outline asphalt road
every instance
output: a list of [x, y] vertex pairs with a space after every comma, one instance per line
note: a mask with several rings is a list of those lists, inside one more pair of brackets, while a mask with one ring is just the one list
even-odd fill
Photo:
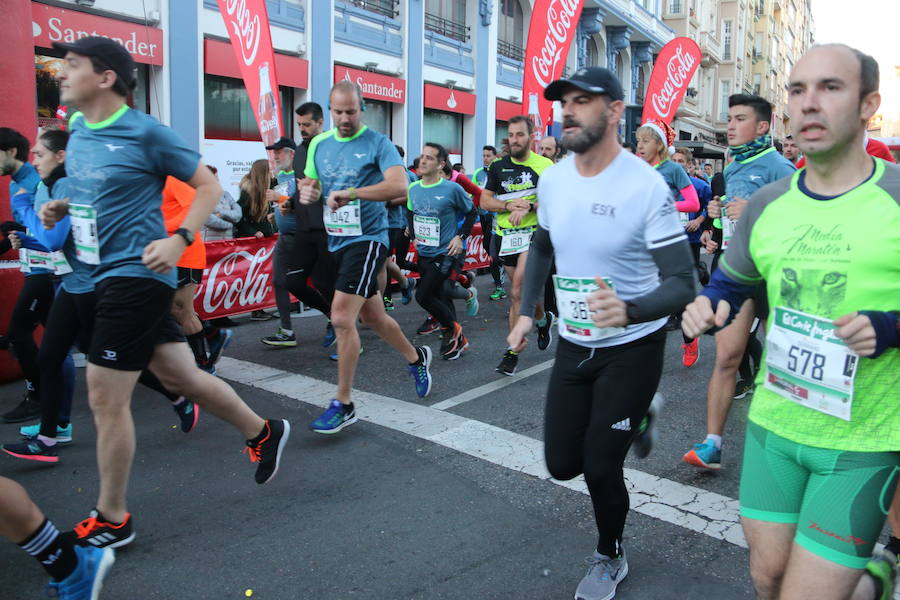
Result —
[[[219, 372], [259, 414], [290, 419], [293, 431], [278, 477], [268, 485], [257, 486], [239, 433], [205, 413], [194, 433], [182, 434], [165, 399], [139, 387], [132, 402], [139, 443], [129, 492], [137, 539], [119, 552], [102, 597], [120, 599], [312, 599], [551, 599], [572, 597], [596, 540], [591, 503], [577, 483], [563, 486], [539, 473], [544, 397], [550, 369], [506, 379], [492, 371], [504, 349], [506, 302], [487, 302], [489, 278], [481, 276], [482, 313], [463, 322], [471, 348], [458, 362], [435, 361], [433, 394], [419, 400], [401, 359], [370, 331], [361, 332], [364, 349], [356, 379], [361, 421], [333, 437], [313, 433], [306, 428], [328, 400], [337, 369], [320, 343], [324, 320], [321, 316], [294, 318], [299, 347], [273, 350], [257, 341], [277, 328], [277, 321], [253, 322], [242, 318]], [[751, 598], [746, 552], [734, 523], [747, 402], [736, 402], [725, 439], [725, 468], [717, 473], [702, 472], [681, 462], [681, 455], [704, 436], [705, 388], [714, 353], [711, 339], [702, 339], [699, 364], [688, 370], [681, 366], [680, 334], [670, 333], [661, 390], [667, 399], [658, 443], [648, 460], [628, 459], [633, 504], [624, 541], [631, 568], [617, 599]], [[83, 373], [80, 369], [72, 444], [62, 449], [60, 463], [49, 467], [0, 455], [0, 473], [23, 483], [50, 518], [61, 528], [71, 527], [91, 510], [97, 491], [93, 424], [86, 406]], [[46, 577], [32, 560], [10, 543], [0, 543], [0, 599], [13, 600], [40, 598]], [[418, 305], [399, 306], [392, 315], [410, 335], [425, 317]], [[533, 343], [520, 359], [520, 372], [552, 360], [556, 342], [543, 353]], [[0, 387], [0, 406], [5, 409], [19, 400], [21, 383]], [[431, 408], [478, 389], [476, 397], [442, 410]], [[15, 441], [18, 426], [0, 425], [1, 441]], [[437, 335], [416, 338], [437, 350]]]

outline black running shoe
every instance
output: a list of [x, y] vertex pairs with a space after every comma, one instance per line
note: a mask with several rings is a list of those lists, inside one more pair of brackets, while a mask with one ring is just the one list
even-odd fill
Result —
[[30, 395], [26, 393], [22, 401], [13, 409], [2, 415], [2, 419], [4, 423], [17, 423], [32, 420], [40, 417], [41, 413], [41, 407], [40, 402], [32, 399]]
[[430, 315], [428, 315], [422, 325], [417, 329], [416, 333], [420, 335], [424, 335], [432, 333], [440, 328], [440, 323]]
[[753, 382], [744, 379], [740, 379], [736, 384], [735, 390], [734, 399], [738, 400], [743, 399], [753, 392], [754, 388]]
[[179, 404], [173, 404], [173, 408], [179, 418], [181, 429], [184, 433], [188, 433], [195, 428], [199, 419], [200, 410], [199, 405], [181, 396]]
[[549, 311], [545, 311], [545, 325], [537, 327], [538, 336], [537, 339], [537, 345], [540, 350], [544, 350], [549, 346], [552, 341], [552, 329], [555, 319], [555, 315]]
[[500, 364], [496, 367], [495, 371], [508, 376], [514, 375], [517, 367], [518, 359], [518, 353], [508, 349], [505, 352]]
[[255, 481], [259, 484], [264, 484], [272, 480], [277, 473], [283, 451], [290, 434], [290, 425], [288, 420], [266, 420], [266, 424], [260, 440], [255, 443], [247, 439], [245, 451], [250, 455], [250, 461], [259, 463], [255, 474]]
[[96, 509], [91, 511], [88, 518], [80, 522], [74, 527], [75, 543], [84, 546], [92, 546], [100, 548], [110, 547], [115, 548], [121, 547], [130, 543], [134, 540], [133, 521], [130, 513], [126, 513], [125, 520], [120, 524], [109, 523]]

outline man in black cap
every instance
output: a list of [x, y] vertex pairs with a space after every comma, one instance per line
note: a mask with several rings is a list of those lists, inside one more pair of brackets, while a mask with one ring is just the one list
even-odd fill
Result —
[[[134, 87], [134, 62], [126, 50], [111, 39], [91, 36], [70, 44], [53, 44], [66, 53], [59, 75], [61, 100], [80, 109], [70, 120], [71, 136], [67, 145], [68, 198], [44, 203], [39, 215], [47, 228], [69, 215], [79, 263], [93, 266], [95, 307], [87, 376], [89, 399], [96, 423], [100, 494], [94, 511], [75, 528], [79, 543], [102, 547], [120, 547], [134, 540], [133, 520], [127, 509], [127, 489], [135, 448], [135, 434], [130, 405], [133, 390], [142, 369], [149, 368], [168, 390], [196, 401], [203, 409], [229, 422], [243, 434], [251, 460], [257, 464], [255, 480], [262, 485], [274, 477], [291, 428], [286, 420], [265, 420], [256, 415], [225, 382], [197, 368], [187, 344], [170, 311], [176, 283], [174, 266], [216, 205], [222, 191], [214, 175], [171, 129], [125, 103], [128, 91]], [[195, 199], [179, 228], [169, 237], [160, 208], [165, 178], [171, 175], [196, 189]]]
[[655, 392], [662, 373], [666, 317], [679, 311], [693, 296], [694, 272], [688, 243], [666, 182], [650, 165], [620, 147], [615, 133], [625, 107], [620, 83], [608, 69], [594, 67], [579, 69], [572, 78], [554, 81], [545, 89], [545, 97], [562, 103], [563, 129], [561, 144], [570, 154], [542, 173], [538, 193], [538, 221], [525, 274], [520, 316], [508, 339], [510, 348], [523, 349], [533, 324], [531, 317], [555, 258], [560, 340], [548, 390], [545, 421], [545, 455], [549, 472], [555, 479], [568, 480], [583, 474], [593, 503], [599, 539], [588, 570], [574, 596], [582, 600], [613, 599], [616, 587], [629, 571], [621, 544], [629, 503], [622, 467], [632, 441], [639, 456], [646, 456], [652, 440], [652, 419], [645, 419], [652, 400], [657, 409], [661, 399]]

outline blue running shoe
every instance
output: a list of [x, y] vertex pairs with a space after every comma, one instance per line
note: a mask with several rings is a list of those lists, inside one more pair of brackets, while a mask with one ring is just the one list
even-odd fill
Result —
[[327, 409], [315, 420], [310, 425], [310, 429], [315, 432], [325, 434], [333, 434], [338, 432], [347, 426], [357, 422], [355, 407], [352, 403], [346, 406], [334, 398]]
[[49, 582], [49, 588], [55, 591], [55, 596], [62, 600], [97, 600], [108, 571], [115, 561], [115, 554], [113, 549], [108, 547], [102, 548], [91, 546], [81, 546], [76, 544], [74, 548], [78, 561], [76, 568], [66, 579], [58, 582], [53, 581]]
[[473, 285], [469, 290], [469, 297], [466, 301], [467, 310], [467, 314], [469, 317], [473, 317], [477, 315], [479, 310], [478, 291]]
[[432, 360], [432, 352], [428, 346], [416, 347], [419, 359], [416, 363], [408, 365], [408, 371], [415, 381], [416, 391], [417, 395], [421, 398], [426, 397], [430, 392], [432, 384], [432, 377], [430, 373], [430, 367]]
[[416, 282], [418, 280], [410, 278], [407, 278], [407, 287], [405, 290], [401, 290], [402, 294], [402, 298], [401, 303], [404, 305], [408, 305], [413, 299]]
[[707, 440], [702, 443], [694, 444], [691, 450], [683, 456], [683, 461], [694, 466], [707, 469], [717, 470], [721, 468], [721, 449], [716, 447], [713, 442]]
[[224, 351], [230, 343], [233, 336], [233, 331], [230, 329], [219, 329], [214, 339], [211, 340], [207, 343], [209, 344], [208, 363], [214, 366], [221, 357]]
[[[336, 362], [339, 360], [338, 354], [339, 353], [335, 352], [329, 355], [329, 359]], [[363, 352], [363, 347], [360, 347], [359, 355], [360, 353], [360, 356]]]
[[[56, 435], [56, 441], [61, 444], [72, 443], [72, 425], [71, 423], [64, 427], [57, 426]], [[25, 439], [28, 440], [36, 439], [40, 432], [40, 425], [36, 423], [36, 425], [24, 426], [19, 429], [20, 436]]]
[[322, 347], [326, 348], [332, 346], [336, 341], [336, 334], [332, 323], [329, 319], [326, 324], [326, 330], [325, 335], [322, 342]]

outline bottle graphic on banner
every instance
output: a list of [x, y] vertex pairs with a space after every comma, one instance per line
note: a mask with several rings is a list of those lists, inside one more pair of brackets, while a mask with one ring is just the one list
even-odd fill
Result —
[[541, 120], [537, 93], [531, 92], [528, 96], [528, 117], [531, 119], [534, 126], [535, 133], [532, 146], [533, 151], [538, 152], [540, 142], [543, 136], [543, 125]]
[[280, 129], [276, 120], [277, 108], [275, 97], [271, 87], [269, 72], [269, 62], [262, 62], [259, 68], [259, 85], [260, 95], [257, 109], [261, 135], [266, 146], [271, 145], [275, 143], [280, 135]]

